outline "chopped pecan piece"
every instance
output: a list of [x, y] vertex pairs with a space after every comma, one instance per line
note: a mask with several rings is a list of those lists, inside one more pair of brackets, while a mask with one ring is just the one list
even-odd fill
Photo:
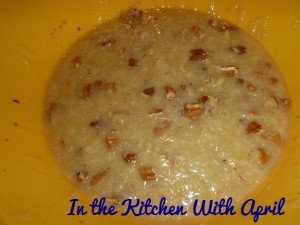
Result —
[[91, 94], [92, 85], [90, 83], [86, 85], [83, 87], [83, 97], [89, 97]]
[[80, 56], [76, 56], [72, 61], [72, 65], [77, 68], [81, 66], [82, 62], [82, 61]]
[[268, 97], [266, 100], [265, 104], [266, 106], [270, 106], [276, 108], [280, 105], [279, 104], [276, 98], [272, 97]]
[[165, 86], [165, 91], [167, 100], [168, 99], [174, 99], [176, 96], [176, 92], [174, 88], [170, 86]]
[[90, 96], [94, 91], [99, 90], [102, 84], [102, 81], [98, 80], [94, 81], [93, 83], [89, 83], [84, 86], [83, 89], [82, 93], [84, 98], [90, 97]]
[[262, 128], [262, 126], [258, 123], [254, 121], [250, 123], [249, 123], [247, 127], [247, 133], [250, 134], [255, 134], [259, 132]]
[[123, 158], [126, 163], [130, 164], [134, 164], [136, 162], [137, 154], [133, 153], [129, 153], [124, 155], [123, 154]]
[[201, 96], [200, 98], [199, 96], [198, 103], [205, 104], [209, 99], [209, 97], [207, 96]]
[[269, 156], [267, 155], [265, 150], [260, 148], [256, 150], [259, 152], [260, 156], [260, 162], [261, 164], [265, 164], [269, 159]]
[[92, 127], [97, 127], [99, 123], [98, 121], [93, 121], [89, 123], [89, 126]]
[[220, 29], [222, 31], [234, 31], [239, 29], [233, 25], [228, 23], [224, 21], [223, 20], [220, 24], [219, 30]]
[[128, 62], [128, 66], [130, 67], [134, 67], [137, 66], [137, 60], [133, 58], [129, 58]]
[[76, 173], [76, 179], [78, 182], [82, 182], [83, 180], [87, 178], [88, 174], [88, 173], [84, 171], [80, 171]]
[[155, 43], [154, 42], [150, 42], [150, 43], [145, 44], [143, 48], [143, 50], [148, 51], [152, 49], [155, 45]]
[[143, 14], [143, 11], [137, 8], [131, 7], [133, 8], [131, 8], [124, 12], [121, 12], [120, 18], [125, 22], [123, 23], [127, 23], [131, 25], [139, 24], [141, 22]]
[[218, 19], [214, 18], [215, 19], [210, 19], [208, 22], [211, 27], [216, 28], [218, 27]]
[[154, 87], [150, 87], [148, 88], [147, 88], [143, 90], [143, 94], [147, 96], [153, 96], [155, 92], [155, 91]]
[[185, 103], [184, 110], [184, 115], [188, 117], [188, 118], [195, 119], [202, 114], [203, 110], [201, 107], [201, 105], [196, 103], [195, 104], [193, 103], [187, 103], [186, 105]]
[[116, 83], [114, 82], [107, 82], [109, 83], [105, 83], [103, 89], [108, 92], [111, 93], [116, 91], [117, 90]]
[[249, 111], [249, 115], [252, 116], [257, 115], [257, 111], [254, 109], [250, 109]]
[[93, 86], [93, 88], [98, 89], [99, 89], [102, 83], [103, 82], [99, 80], [95, 80], [97, 81], [94, 81]]
[[269, 62], [265, 62], [264, 65], [269, 68], [272, 68], [272, 64]]
[[173, 166], [176, 165], [176, 159], [172, 156], [166, 153], [164, 153], [160, 155], [160, 159], [163, 164], [163, 166], [171, 166], [169, 165]]
[[153, 115], [158, 114], [163, 112], [163, 110], [159, 108], [155, 108], [149, 111], [149, 115]]
[[187, 86], [182, 84], [181, 86], [180, 84], [180, 89], [184, 91], [187, 89]]
[[259, 71], [256, 71], [252, 74], [256, 77], [260, 77], [264, 74], [263, 73]]
[[208, 58], [207, 52], [203, 49], [201, 48], [197, 48], [199, 49], [194, 49], [190, 50], [191, 56], [190, 54], [189, 60], [197, 60], [202, 61]]
[[62, 137], [60, 141], [61, 147], [65, 148], [66, 146], [65, 141]]
[[252, 91], [256, 91], [257, 88], [253, 85], [252, 84], [248, 84], [247, 87], [248, 90], [252, 92]]
[[152, 167], [142, 167], [140, 168], [139, 169], [139, 173], [142, 179], [146, 181], [152, 180], [156, 180], [156, 176], [155, 172], [154, 172]]
[[116, 40], [112, 38], [109, 38], [105, 40], [100, 43], [99, 46], [105, 47], [109, 47], [116, 43]]
[[100, 127], [102, 125], [102, 121], [100, 120], [95, 120], [91, 122], [90, 121], [89, 126], [93, 128]]
[[200, 27], [195, 25], [191, 27], [190, 26], [190, 31], [193, 36], [200, 36], [202, 33], [202, 31]]
[[58, 109], [58, 103], [54, 102], [51, 102], [46, 112], [46, 116], [45, 114], [47, 120], [50, 122], [52, 121], [52, 118], [57, 111]]
[[270, 77], [270, 82], [271, 84], [275, 84], [278, 83], [279, 80], [278, 79], [274, 77]]
[[119, 138], [118, 138], [111, 136], [106, 136], [105, 138], [105, 142], [107, 146], [110, 150], [114, 150], [115, 149], [119, 146], [120, 142]]
[[102, 171], [97, 174], [93, 176], [90, 182], [90, 185], [93, 186], [97, 184], [99, 182], [106, 176], [109, 171], [109, 169], [105, 169], [107, 170]]
[[153, 129], [153, 134], [157, 135], [158, 136], [162, 135], [164, 133], [171, 127], [171, 123], [168, 121], [167, 120], [163, 121], [160, 125], [161, 126], [155, 127]]
[[233, 31], [238, 30], [238, 28], [228, 23], [229, 22], [222, 21], [217, 18], [212, 18], [214, 19], [209, 20], [209, 25], [214, 28], [220, 31]]
[[221, 72], [222, 70], [225, 74], [226, 75], [229, 77], [230, 77], [234, 76], [238, 74], [238, 68], [234, 66], [224, 66], [221, 68]]
[[244, 83], [244, 79], [240, 78], [238, 78], [236, 79], [238, 84], [243, 84]]
[[291, 102], [291, 100], [287, 98], [281, 98], [280, 101], [281, 102], [283, 106], [287, 107], [290, 106]]
[[243, 54], [247, 52], [247, 47], [239, 45], [237, 46], [233, 46], [230, 48], [235, 54], [239, 54], [239, 55]]
[[272, 141], [274, 143], [278, 145], [282, 144], [281, 143], [281, 138], [280, 134], [276, 133], [277, 134], [270, 135], [269, 134], [268, 139]]

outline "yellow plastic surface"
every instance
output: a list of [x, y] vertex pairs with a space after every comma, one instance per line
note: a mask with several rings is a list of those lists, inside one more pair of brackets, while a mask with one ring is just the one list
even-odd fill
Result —
[[[50, 0], [41, 1], [35, 0], [1, 0], [0, 5], [0, 224], [11, 225], [55, 225], [97, 224], [106, 225], [137, 224], [133, 218], [122, 218], [118, 216], [109, 217], [89, 216], [66, 216], [70, 206], [69, 199], [78, 198], [81, 204], [86, 205], [90, 204], [90, 199], [82, 193], [68, 181], [62, 173], [51, 153], [48, 146], [43, 127], [43, 103], [48, 81], [57, 63], [72, 43], [91, 29], [112, 17], [116, 17], [121, 10], [133, 5], [143, 8], [156, 7], [185, 7], [215, 14], [234, 23], [248, 31], [260, 42], [274, 59], [283, 74], [292, 102], [292, 108], [290, 132], [288, 144], [280, 162], [266, 182], [258, 188], [256, 192], [251, 195], [260, 204], [270, 204], [282, 197], [286, 197], [286, 202], [284, 206], [285, 216], [262, 216], [256, 224], [271, 225], [296, 225], [300, 223], [300, 103], [300, 0], [177, 0], [132, 0], [128, 1], [120, 0], [74, 0], [70, 1]], [[253, 224], [252, 217], [236, 215], [232, 216], [215, 217], [200, 224], [213, 225], [248, 225]], [[18, 99], [20, 103], [13, 102]]]

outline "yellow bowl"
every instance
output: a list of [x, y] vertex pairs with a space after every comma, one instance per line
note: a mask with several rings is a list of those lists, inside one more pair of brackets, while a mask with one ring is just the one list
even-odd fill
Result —
[[[274, 59], [283, 74], [292, 102], [292, 109], [289, 142], [280, 162], [266, 182], [257, 189], [250, 197], [255, 198], [258, 204], [271, 204], [282, 197], [287, 198], [283, 209], [286, 213], [281, 216], [267, 215], [260, 218], [257, 224], [272, 225], [295, 225], [300, 223], [300, 144], [299, 140], [300, 122], [300, 77], [299, 73], [300, 45], [300, 0], [226, 0], [203, 0], [199, 1], [189, 0], [157, 0], [153, 1], [145, 0], [98, 0], [84, 1], [80, 0], [66, 1], [55, 0], [47, 1], [36, 1], [32, 0], [20, 1], [2, 0], [0, 6], [0, 116], [0, 224], [34, 225], [71, 224], [135, 224], [134, 219], [129, 217], [122, 218], [118, 216], [105, 217], [93, 216], [67, 216], [70, 206], [70, 199], [78, 198], [81, 204], [88, 206], [90, 199], [82, 193], [65, 178], [50, 152], [44, 132], [43, 121], [43, 105], [46, 88], [53, 69], [64, 53], [73, 42], [97, 25], [117, 16], [121, 10], [133, 5], [143, 8], [156, 7], [184, 7], [214, 14], [232, 22], [243, 28], [256, 38], [265, 48]], [[251, 216], [236, 215], [232, 216], [214, 217], [201, 224], [242, 224], [249, 225], [254, 223]]]

